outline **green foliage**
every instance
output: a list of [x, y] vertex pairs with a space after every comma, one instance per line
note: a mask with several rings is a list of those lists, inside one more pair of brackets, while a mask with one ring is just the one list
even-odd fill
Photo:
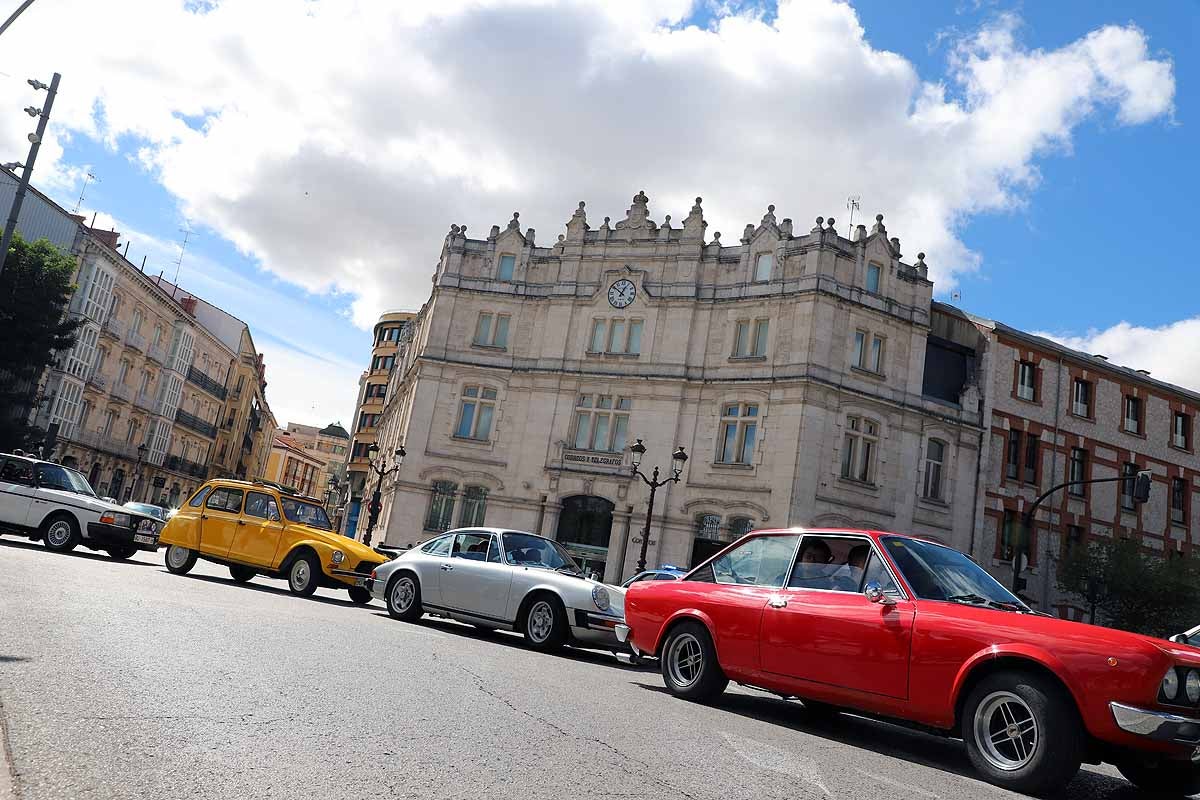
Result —
[[1086, 546], [1078, 545], [1057, 562], [1057, 584], [1060, 591], [1077, 596], [1088, 610], [1088, 620], [1117, 628], [1161, 637], [1186, 630], [1200, 622], [1200, 560], [1183, 557], [1169, 558], [1158, 552], [1148, 551], [1133, 539], [1096, 538]]
[[0, 277], [0, 450], [29, 446], [40, 432], [24, 423], [28, 412], [36, 404], [39, 379], [45, 368], [52, 363], [55, 351], [66, 350], [73, 346], [80, 321], [65, 318], [66, 312], [76, 287], [72, 283], [76, 262], [74, 258], [61, 252], [45, 238], [30, 243], [15, 234]]

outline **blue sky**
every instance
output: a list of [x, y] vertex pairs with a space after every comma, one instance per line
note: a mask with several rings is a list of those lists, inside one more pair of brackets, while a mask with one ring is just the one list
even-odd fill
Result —
[[[551, 242], [580, 196], [594, 215], [620, 215], [633, 192], [646, 187], [653, 214], [683, 217], [689, 197], [702, 193], [711, 230], [737, 231], [773, 201], [787, 217], [845, 216], [844, 197], [863, 194], [865, 214], [886, 213], [910, 258], [927, 249], [944, 300], [953, 285], [964, 308], [1021, 327], [1063, 335], [1078, 347], [1105, 346], [1125, 358], [1177, 370], [1170, 378], [1200, 388], [1200, 359], [1179, 367], [1172, 355], [1198, 316], [1191, 281], [1196, 261], [1175, 245], [1197, 214], [1195, 137], [1200, 13], [1193, 2], [920, 3], [858, 2], [850, 15], [827, 0], [796, 3], [785, 14], [772, 5], [698, 3], [679, 18], [679, 0], [647, 2], [646, 20], [609, 17], [594, 7], [459, 9], [413, 1], [398, 12], [383, 5], [228, 1], [199, 16], [180, 3], [127, 0], [100, 12], [81, 0], [74, 12], [41, 0], [13, 27], [0, 54], [0, 97], [8, 108], [28, 103], [24, 72], [63, 71], [62, 108], [54, 109], [58, 148], [46, 147], [34, 183], [68, 208], [75, 206], [84, 172], [96, 174], [82, 203], [131, 237], [130, 260], [171, 276], [185, 218], [192, 227], [180, 283], [246, 321], [267, 357], [270, 401], [281, 421], [351, 423], [357, 374], [369, 356], [371, 320], [384, 308], [419, 306], [448, 224], [468, 224], [476, 236], [518, 209]], [[948, 138], [945, 151], [910, 137], [909, 121], [924, 86], [943, 86], [946, 106], [975, 111], [963, 85], [963, 53], [1033, 62], [1041, 70], [1078, 56], [1078, 42], [1107, 26], [1119, 26], [1134, 60], [1169, 66], [1174, 92], [1152, 112], [1130, 122], [1124, 110], [1136, 100], [1104, 80], [1065, 105], [1066, 131], [1039, 132], [1009, 161], [997, 158], [984, 176], [960, 177], [990, 154], [965, 140]], [[772, 110], [762, 144], [737, 140], [721, 117], [757, 91]], [[0, 145], [16, 151], [24, 122], [0, 118]], [[77, 30], [33, 43], [61, 14], [78, 20]], [[1015, 52], [995, 48], [981, 34], [1011, 31]], [[521, 34], [562, 43], [532, 54]], [[760, 60], [762, 44], [798, 52]], [[1070, 90], [1049, 70], [1045, 94]], [[1010, 131], [993, 120], [987, 135], [1004, 138]], [[674, 97], [699, 98], [673, 113]], [[705, 37], [685, 35], [689, 24], [709, 32]], [[990, 194], [994, 184], [1007, 189], [1001, 202]], [[318, 34], [305, 25], [321, 15]], [[1013, 184], [1016, 172], [1037, 178]]]

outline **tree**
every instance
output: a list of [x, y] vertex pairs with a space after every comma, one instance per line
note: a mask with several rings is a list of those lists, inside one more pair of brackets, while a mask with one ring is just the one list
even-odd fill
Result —
[[1107, 626], [1158, 636], [1165, 636], [1194, 626], [1200, 617], [1200, 561], [1183, 557], [1165, 557], [1160, 553], [1148, 551], [1132, 538], [1097, 538], [1086, 544], [1076, 545], [1057, 562], [1057, 584], [1060, 591], [1077, 596], [1088, 609], [1088, 621], [1095, 623], [1098, 617]]
[[72, 348], [81, 322], [65, 317], [75, 287], [72, 281], [76, 265], [75, 259], [59, 250], [45, 238], [30, 243], [15, 234], [0, 279], [0, 451], [27, 446], [40, 438], [39, 431], [26, 423], [29, 412], [38, 401], [37, 393], [40, 376], [53, 362], [55, 352]]

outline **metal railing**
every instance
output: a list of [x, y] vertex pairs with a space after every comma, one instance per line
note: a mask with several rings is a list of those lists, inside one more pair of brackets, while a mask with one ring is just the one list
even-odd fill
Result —
[[155, 397], [139, 392], [136, 396], [134, 402], [137, 406], [153, 413], [156, 412], [157, 405]]
[[145, 352], [146, 348], [146, 341], [145, 337], [137, 333], [131, 327], [126, 334], [125, 339], [125, 344], [129, 347], [141, 352]]
[[133, 459], [137, 459], [137, 452], [136, 445], [128, 442], [118, 440], [98, 430], [78, 430], [69, 439], [77, 444], [104, 452], [122, 457]]
[[145, 353], [150, 359], [161, 365], [165, 365], [168, 357], [167, 350], [164, 344], [155, 344], [151, 343]]
[[206, 466], [202, 464], [183, 459], [182, 457], [175, 455], [170, 455], [164, 461], [163, 466], [167, 469], [200, 478], [205, 477], [207, 472]]
[[227, 391], [224, 386], [193, 366], [189, 366], [187, 372], [187, 380], [203, 389], [210, 394], [222, 400], [226, 399], [227, 395]]
[[101, 332], [105, 332], [121, 340], [125, 332], [125, 324], [114, 316], [111, 313], [104, 323]]
[[107, 386], [107, 380], [104, 376], [93, 370], [92, 374], [87, 379], [87, 384], [101, 390], [105, 390]]
[[130, 402], [132, 398], [132, 390], [130, 386], [119, 381], [114, 381], [109, 393], [112, 397], [125, 402]]
[[176, 422], [185, 427], [202, 434], [210, 438], [215, 438], [217, 430], [215, 425], [204, 420], [197, 416], [187, 412], [182, 409], [178, 409], [175, 416]]

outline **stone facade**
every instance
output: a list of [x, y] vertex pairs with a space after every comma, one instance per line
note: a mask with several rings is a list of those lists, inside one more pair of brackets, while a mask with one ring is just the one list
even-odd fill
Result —
[[[923, 255], [906, 262], [881, 221], [839, 235], [831, 218], [798, 233], [790, 219], [777, 220], [773, 206], [731, 246], [707, 234], [699, 197], [680, 225], [651, 220], [647, 196], [639, 192], [622, 220], [590, 227], [582, 202], [552, 246], [538, 246], [533, 228], [522, 232], [518, 215], [483, 239], [468, 239], [465, 228], [452, 225], [438, 260], [431, 297], [420, 312], [390, 374], [376, 439], [383, 453], [404, 444], [408, 455], [400, 471], [385, 481], [379, 529], [393, 546], [418, 542], [447, 527], [485, 523], [540, 532], [557, 538], [609, 582], [629, 575], [638, 559], [648, 500], [647, 487], [631, 472], [627, 445], [641, 438], [648, 451], [642, 469], [669, 468], [670, 453], [682, 444], [690, 455], [680, 481], [658, 490], [646, 562], [691, 564], [749, 528], [810, 524], [894, 529], [920, 533], [965, 548], [978, 516], [977, 467], [984, 436], [978, 375], [986, 373], [987, 341], [979, 326], [951, 309], [935, 309]], [[929, 361], [953, 364], [956, 380], [925, 380]]]
[[305, 448], [302, 441], [282, 429], [277, 429], [272, 440], [271, 450], [263, 476], [265, 480], [275, 483], [301, 495], [319, 498], [325, 487], [324, 475], [327, 464], [326, 460], [316, 451]]

